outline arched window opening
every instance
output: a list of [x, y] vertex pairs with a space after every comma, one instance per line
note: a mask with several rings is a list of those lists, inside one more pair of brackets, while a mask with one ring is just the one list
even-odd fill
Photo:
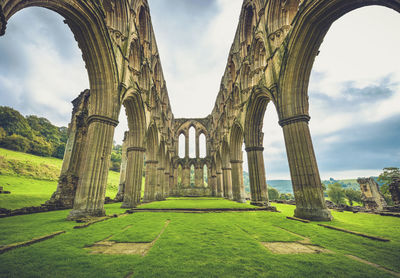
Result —
[[178, 155], [180, 158], [184, 158], [185, 156], [185, 136], [182, 132], [179, 136], [178, 145]]
[[193, 187], [195, 186], [195, 168], [193, 164], [190, 167], [190, 186]]
[[204, 165], [203, 170], [203, 175], [204, 187], [208, 187], [208, 169], [207, 165]]
[[139, 35], [142, 42], [143, 43], [144, 41], [148, 41], [149, 32], [148, 31], [148, 26], [149, 22], [147, 13], [145, 8], [142, 6], [139, 13]]
[[247, 55], [251, 43], [253, 30], [254, 13], [253, 8], [252, 6], [248, 6], [245, 10], [245, 14], [244, 19], [242, 33], [243, 31], [242, 39], [244, 50], [244, 54]]
[[196, 145], [196, 140], [195, 136], [196, 136], [195, 128], [193, 126], [189, 128], [189, 157], [193, 158], [196, 157], [196, 150], [195, 143]]
[[204, 158], [204, 156], [205, 158], [207, 154], [206, 147], [206, 135], [205, 137], [204, 133], [201, 133], [199, 137], [199, 153], [200, 157]]

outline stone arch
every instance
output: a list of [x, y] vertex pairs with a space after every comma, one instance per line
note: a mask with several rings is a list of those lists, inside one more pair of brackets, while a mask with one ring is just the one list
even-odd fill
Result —
[[262, 131], [264, 115], [268, 104], [272, 99], [272, 95], [270, 93], [267, 89], [256, 88], [253, 92], [250, 98], [246, 107], [245, 121], [244, 136], [246, 147], [263, 146], [263, 135]]
[[307, 5], [296, 18], [293, 24], [294, 26], [288, 44], [288, 49], [284, 57], [280, 74], [280, 80], [279, 84], [280, 88], [282, 101], [280, 118], [283, 119], [300, 115], [308, 115], [308, 89], [309, 79], [312, 67], [319, 48], [332, 23], [348, 12], [365, 6], [376, 5], [384, 6], [400, 12], [400, 3], [395, 0], [368, 0], [364, 1], [348, 0], [336, 0], [332, 1], [322, 0], [316, 5]]
[[246, 107], [244, 130], [244, 139], [246, 148], [249, 172], [251, 199], [251, 204], [259, 206], [268, 206], [269, 204], [263, 153], [263, 131], [262, 133], [264, 115], [268, 104], [272, 99], [272, 94], [265, 88], [256, 88], [253, 92]]
[[0, 22], [0, 36], [5, 33], [7, 21], [16, 13], [21, 10], [28, 7], [41, 7], [49, 9], [59, 14], [64, 17], [74, 36], [82, 53], [83, 58], [88, 72], [91, 95], [90, 115], [101, 115], [109, 117], [117, 120], [120, 108], [117, 91], [118, 79], [117, 70], [112, 49], [112, 45], [105, 22], [97, 14], [93, 12], [90, 4], [83, 2], [78, 4], [70, 5], [66, 1], [46, 0], [38, 0], [26, 1], [18, 0], [16, 1], [3, 1], [2, 6], [2, 11], [4, 16]]
[[196, 136], [197, 130], [196, 132], [196, 127], [194, 124], [190, 124], [188, 127], [189, 148], [189, 157], [193, 158], [196, 157]]
[[[186, 136], [187, 136], [184, 130], [181, 130], [178, 134], [177, 155], [178, 153], [179, 158], [182, 158], [186, 156]], [[182, 140], [183, 138], [183, 142], [181, 142]]]
[[126, 153], [127, 159], [125, 184], [123, 202], [121, 207], [126, 208], [131, 208], [136, 206], [140, 201], [141, 196], [142, 180], [144, 156], [146, 149], [145, 147], [146, 119], [143, 102], [139, 94], [127, 91], [127, 96], [123, 102], [128, 120], [128, 126], [129, 130], [126, 136]]
[[[116, 125], [121, 105], [119, 97], [118, 72], [113, 50], [113, 41], [118, 41], [123, 39], [108, 31], [104, 17], [101, 11], [88, 2], [76, 2], [72, 5], [66, 1], [46, 0], [34, 0], [30, 1], [14, 0], [2, 0], [0, 14], [0, 36], [5, 33], [7, 21], [17, 12], [28, 7], [40, 7], [49, 9], [63, 16], [78, 43], [88, 73], [90, 88], [90, 95], [88, 104], [87, 132], [86, 140], [82, 155], [81, 174], [78, 181], [73, 209], [67, 218], [72, 219], [89, 216], [100, 216], [105, 215], [104, 207], [105, 191], [109, 165], [109, 159], [111, 152], [114, 129]], [[96, 175], [93, 174], [93, 169], [97, 169]]]
[[[207, 156], [207, 138], [204, 131], [200, 129], [198, 138], [199, 144], [199, 157], [203, 158]], [[204, 150], [204, 153], [202, 153], [202, 150]], [[204, 140], [201, 139], [203, 138]]]
[[283, 59], [279, 79], [280, 101], [279, 108], [279, 122], [283, 129], [296, 204], [295, 216], [313, 220], [330, 220], [332, 216], [326, 206], [321, 185], [321, 181], [313, 147], [308, 122], [310, 118], [308, 114], [308, 86], [310, 74], [314, 60], [322, 41], [333, 22], [348, 12], [361, 7], [371, 5], [380, 5], [388, 7], [400, 12], [400, 2], [394, 0], [390, 1], [368, 0], [364, 1], [348, 0], [335, 0], [331, 1], [321, 0], [314, 4], [305, 5], [297, 15], [292, 23], [293, 27]]

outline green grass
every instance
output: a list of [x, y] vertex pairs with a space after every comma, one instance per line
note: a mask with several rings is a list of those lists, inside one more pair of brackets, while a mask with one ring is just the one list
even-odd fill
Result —
[[[281, 213], [263, 212], [237, 212], [196, 214], [176, 213], [139, 212], [129, 215], [97, 223], [84, 229], [72, 229], [75, 224], [64, 220], [69, 211], [60, 211], [0, 219], [0, 245], [24, 240], [64, 229], [66, 233], [49, 240], [2, 254], [0, 262], [0, 277], [123, 277], [133, 272], [133, 277], [392, 277], [386, 273], [371, 266], [348, 259], [345, 255], [351, 254], [400, 272], [398, 263], [400, 256], [399, 226], [400, 220], [396, 218], [364, 214], [338, 213], [334, 212], [335, 220], [331, 225], [346, 225], [347, 228], [389, 238], [391, 242], [377, 242], [357, 236], [323, 228], [314, 223], [303, 223], [286, 219], [286, 215], [293, 215], [294, 206], [276, 204]], [[145, 257], [137, 255], [91, 255], [84, 247], [105, 239], [127, 242], [140, 242], [153, 240], [159, 233], [167, 220], [171, 220], [168, 227]], [[285, 230], [310, 238], [311, 242], [323, 246], [334, 253], [310, 254], [294, 254], [284, 255], [274, 254], [261, 245], [259, 241], [291, 241], [301, 239]], [[122, 211], [117, 204], [105, 205], [109, 214]], [[209, 200], [194, 200], [207, 203]]]
[[212, 209], [215, 208], [233, 208], [237, 209], [246, 208], [256, 208], [256, 206], [251, 205], [248, 203], [239, 203], [230, 201], [223, 198], [214, 198], [210, 197], [204, 198], [189, 198], [184, 197], [180, 198], [167, 198], [167, 200], [159, 202], [155, 202], [143, 204], [138, 206], [138, 208], [155, 209], [181, 208], [195, 209], [208, 208]]
[[[63, 160], [49, 157], [42, 157], [24, 153], [8, 150], [0, 148], [0, 185], [6, 190], [11, 192], [11, 194], [0, 194], [0, 208], [15, 209], [30, 206], [38, 206], [42, 204], [51, 197], [52, 193], [56, 190], [58, 177], [60, 173]], [[106, 194], [109, 198], [114, 198], [118, 191], [119, 179], [119, 172], [109, 171]]]

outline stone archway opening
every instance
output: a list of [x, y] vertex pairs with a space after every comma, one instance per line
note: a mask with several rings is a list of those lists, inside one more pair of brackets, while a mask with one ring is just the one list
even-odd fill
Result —
[[[400, 59], [397, 49], [400, 37], [395, 26], [400, 26], [400, 18], [399, 13], [386, 7], [378, 6], [369, 6], [354, 10], [344, 15], [334, 22], [325, 36], [315, 60], [310, 77], [308, 92], [310, 107], [310, 128], [320, 173], [323, 180], [331, 178], [337, 180], [353, 177], [378, 176], [383, 168], [389, 165], [400, 166], [400, 160], [390, 154], [399, 151], [393, 139], [400, 113], [394, 104], [400, 93], [400, 86], [395, 84], [400, 80], [400, 71], [398, 67]], [[346, 41], [346, 45], [340, 45], [338, 41]], [[341, 103], [333, 108], [332, 103]], [[332, 68], [340, 68], [336, 73]], [[394, 26], [386, 24], [389, 20]], [[363, 45], [362, 49], [354, 46]], [[330, 153], [336, 153], [334, 158]], [[364, 18], [369, 15], [368, 21]], [[375, 34], [372, 38], [371, 33]]]
[[[46, 204], [61, 208], [72, 208], [75, 197], [76, 189], [81, 173], [80, 168], [83, 157], [81, 153], [86, 136], [87, 126], [81, 126], [77, 118], [82, 113], [87, 112], [90, 94], [89, 85], [89, 79], [82, 53], [74, 37], [73, 31], [64, 24], [65, 17], [58, 12], [42, 7], [32, 7], [24, 8], [8, 20], [7, 31], [0, 41], [0, 68], [5, 69], [0, 75], [1, 94], [8, 97], [3, 97], [1, 105], [13, 107], [26, 116], [33, 114], [49, 119], [56, 126], [70, 126], [68, 134], [69, 140], [65, 147], [66, 151], [60, 151], [61, 159], [66, 153], [57, 188]], [[44, 141], [43, 143], [32, 141], [31, 153], [54, 156], [56, 148]], [[44, 33], [48, 36], [44, 38], [37, 38]], [[47, 25], [48, 21], [55, 22], [52, 26]], [[76, 111], [71, 116], [71, 110]], [[26, 70], [34, 68], [33, 71]], [[54, 104], [58, 105], [56, 110]], [[27, 96], [23, 95], [28, 92]]]

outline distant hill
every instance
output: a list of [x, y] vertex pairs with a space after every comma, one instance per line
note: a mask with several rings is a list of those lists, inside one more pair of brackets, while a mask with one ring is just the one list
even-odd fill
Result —
[[[267, 180], [267, 184], [271, 187], [275, 188], [276, 189], [281, 193], [293, 193], [292, 183], [291, 180]], [[333, 178], [328, 179], [330, 180], [323, 180], [322, 183], [327, 187], [329, 184], [337, 182], [341, 184], [343, 188], [352, 188], [358, 190], [360, 189], [357, 179], [348, 179], [336, 180]], [[244, 177], [244, 183], [246, 192], [250, 192], [250, 185], [248, 172], [244, 171], [243, 173]], [[378, 177], [374, 177], [375, 181]]]

